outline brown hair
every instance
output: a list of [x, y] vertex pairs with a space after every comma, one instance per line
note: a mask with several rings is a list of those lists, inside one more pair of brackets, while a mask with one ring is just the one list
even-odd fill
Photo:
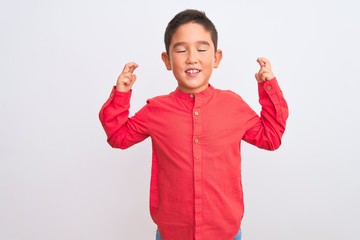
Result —
[[216, 51], [217, 49], [218, 36], [217, 31], [214, 25], [211, 20], [207, 17], [205, 13], [201, 11], [193, 9], [187, 9], [175, 15], [173, 19], [169, 22], [165, 31], [164, 38], [165, 45], [166, 51], [168, 54], [171, 41], [172, 37], [178, 28], [182, 25], [190, 22], [197, 23], [203, 26], [206, 30], [210, 32], [213, 43]]

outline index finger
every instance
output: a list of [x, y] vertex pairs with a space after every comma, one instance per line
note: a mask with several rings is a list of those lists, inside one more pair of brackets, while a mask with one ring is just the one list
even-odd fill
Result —
[[128, 63], [124, 66], [123, 72], [128, 72], [133, 73], [134, 71], [138, 66], [139, 65], [134, 62], [130, 62]]
[[259, 58], [258, 57], [257, 61], [261, 67], [267, 68], [271, 69], [271, 65], [269, 60], [263, 57]]
[[264, 66], [264, 67], [269, 68], [271, 68], [271, 64], [269, 60], [266, 58], [261, 58], [262, 62], [263, 60]]
[[263, 60], [261, 59], [263, 58], [257, 58], [257, 62], [259, 63], [260, 67], [265, 67], [265, 64]]

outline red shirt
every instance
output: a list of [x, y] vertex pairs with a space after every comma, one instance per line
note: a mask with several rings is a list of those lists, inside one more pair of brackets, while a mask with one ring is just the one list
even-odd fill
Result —
[[184, 93], [177, 89], [168, 95], [156, 97], [148, 100], [146, 105], [130, 119], [129, 114], [131, 92], [119, 92], [113, 89], [110, 97], [103, 106], [99, 115], [103, 126], [107, 134], [109, 143], [112, 147], [125, 149], [141, 141], [150, 136], [152, 141], [152, 165], [150, 195], [150, 211], [152, 219], [158, 226], [163, 240], [229, 240], [234, 238], [240, 228], [244, 210], [243, 195], [241, 179], [241, 164], [240, 145], [243, 140], [266, 150], [274, 150], [280, 146], [288, 114], [287, 104], [279, 87], [276, 78], [259, 84], [259, 93], [262, 109], [260, 117], [244, 102], [240, 96], [230, 91], [218, 90], [211, 86], [203, 92], [195, 94]]

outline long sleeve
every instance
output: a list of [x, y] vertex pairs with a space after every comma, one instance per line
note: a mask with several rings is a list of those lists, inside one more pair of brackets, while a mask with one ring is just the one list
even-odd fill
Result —
[[281, 144], [281, 139], [286, 127], [286, 121], [288, 117], [288, 106], [286, 101], [275, 77], [274, 79], [260, 83], [258, 85], [259, 97], [259, 101], [262, 107], [262, 109], [259, 118], [258, 114], [249, 120], [249, 126], [251, 126], [246, 132], [243, 138], [243, 140], [260, 148], [270, 150], [274, 150], [278, 148]]
[[145, 139], [149, 136], [148, 121], [148, 109], [146, 105], [138, 112], [134, 116], [130, 118], [129, 117], [130, 100], [132, 92], [118, 92], [114, 87], [109, 98], [102, 107], [99, 114], [99, 117], [103, 127], [107, 135], [107, 140], [110, 145], [115, 148], [119, 148], [124, 149], [129, 147]]

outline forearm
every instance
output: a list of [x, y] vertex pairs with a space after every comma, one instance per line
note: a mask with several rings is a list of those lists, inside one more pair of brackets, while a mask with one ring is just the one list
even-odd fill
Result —
[[127, 92], [119, 92], [114, 87], [109, 98], [102, 107], [99, 113], [99, 117], [107, 136], [107, 140], [110, 145], [115, 148], [119, 148], [124, 149], [129, 147], [136, 143], [141, 141], [147, 137], [143, 122], [143, 119], [139, 119], [135, 117], [129, 118], [130, 101], [131, 95], [131, 91]]
[[264, 149], [270, 150], [274, 150], [278, 148], [281, 144], [281, 139], [286, 127], [286, 121], [288, 117], [288, 107], [286, 101], [280, 88], [277, 82], [276, 78], [268, 81], [262, 82], [258, 84], [259, 96], [259, 101], [262, 107], [260, 115], [252, 119], [253, 125], [247, 132], [244, 137], [244, 140], [252, 144]]

